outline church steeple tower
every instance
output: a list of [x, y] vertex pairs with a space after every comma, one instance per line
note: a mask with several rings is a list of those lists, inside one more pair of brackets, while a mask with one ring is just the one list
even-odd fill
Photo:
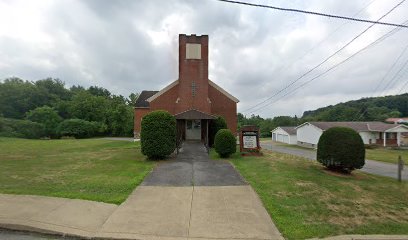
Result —
[[176, 107], [176, 112], [186, 111], [192, 109], [198, 110], [207, 113], [211, 111], [210, 102], [208, 98], [208, 35], [204, 35], [200, 36], [180, 34], [179, 37], [179, 85], [180, 83], [179, 92], [179, 100]]

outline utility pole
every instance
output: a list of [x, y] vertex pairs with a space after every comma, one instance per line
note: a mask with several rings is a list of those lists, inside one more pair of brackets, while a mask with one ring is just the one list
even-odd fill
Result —
[[399, 155], [398, 160], [398, 181], [401, 182], [402, 180], [402, 171], [404, 167], [404, 161], [402, 159], [401, 155]]

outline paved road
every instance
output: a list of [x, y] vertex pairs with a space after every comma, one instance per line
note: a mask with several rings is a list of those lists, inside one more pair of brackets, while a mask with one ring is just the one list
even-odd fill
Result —
[[[397, 165], [395, 164], [386, 163], [372, 160], [366, 160], [365, 166], [360, 170], [367, 173], [379, 175], [388, 177], [397, 178]], [[278, 145], [271, 143], [261, 143], [261, 147], [270, 150], [279, 152], [298, 156], [313, 160], [316, 160], [316, 151], [311, 150], [294, 148]], [[408, 170], [406, 165], [402, 176], [403, 180], [408, 180]]]
[[221, 160], [216, 161], [209, 159], [208, 155], [204, 146], [201, 142], [184, 142], [179, 154], [175, 160], [168, 161], [164, 161], [157, 166], [150, 175], [147, 176], [141, 186], [231, 186], [248, 185], [245, 181], [229, 162]]
[[0, 229], [0, 239], [3, 240], [47, 240], [66, 239], [64, 240], [73, 239], [71, 238], [61, 238], [63, 237], [58, 238], [54, 236], [49, 236], [41, 235], [33, 233], [24, 232], [12, 231]]

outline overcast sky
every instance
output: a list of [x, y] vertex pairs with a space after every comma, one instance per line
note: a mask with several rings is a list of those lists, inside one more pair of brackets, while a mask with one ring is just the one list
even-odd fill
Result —
[[[34, 1], [0, 0], [0, 80], [14, 76], [27, 80], [36, 80], [49, 77], [62, 79], [68, 85], [101, 86], [116, 94], [127, 96], [132, 92], [139, 92], [143, 90], [158, 90], [178, 78], [178, 34], [209, 34], [209, 78], [239, 99], [238, 111], [241, 112], [274, 95], [268, 106], [253, 112], [257, 108], [243, 112], [249, 115], [253, 113], [266, 117], [285, 115], [302, 115], [303, 111], [358, 98], [408, 92], [408, 70], [408, 50], [401, 56], [408, 43], [408, 28], [401, 29], [376, 45], [365, 50], [334, 70], [301, 87], [298, 87], [395, 28], [393, 27], [376, 25], [322, 66], [290, 86], [296, 79], [321, 62], [367, 28], [370, 24], [353, 22], [316, 16], [243, 6], [211, 0], [187, 0], [183, 1], [157, 0], [142, 1], [74, 0]], [[296, 1], [278, 0], [260, 0], [251, 2], [285, 7], [377, 20], [401, 0], [300, 0]], [[402, 23], [408, 20], [408, 1], [404, 3], [381, 21]]]

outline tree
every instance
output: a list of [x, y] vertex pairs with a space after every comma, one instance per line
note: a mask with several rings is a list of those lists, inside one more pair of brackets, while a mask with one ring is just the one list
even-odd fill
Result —
[[27, 81], [24, 81], [18, 78], [8, 78], [10, 79], [5, 79], [3, 83], [0, 82], [0, 114], [5, 117], [10, 118], [23, 119], [26, 112], [40, 106], [46, 105], [49, 98], [32, 83]]
[[365, 150], [363, 141], [358, 133], [354, 130], [350, 128], [342, 127], [333, 127], [323, 132], [320, 138], [318, 143], [317, 156], [317, 161], [321, 163], [330, 169], [337, 169], [344, 170], [349, 172], [355, 169], [359, 169], [363, 167], [365, 163]]
[[133, 130], [133, 110], [130, 106], [123, 104], [117, 104], [119, 105], [112, 106], [110, 107], [107, 115], [108, 129], [111, 134], [117, 136], [132, 136]]
[[52, 108], [47, 106], [42, 106], [44, 107], [39, 107], [26, 113], [26, 118], [31, 121], [34, 122], [38, 123], [43, 124], [45, 132], [46, 135], [50, 137], [56, 137], [57, 135], [57, 128], [58, 124], [62, 121], [62, 119], [58, 114], [56, 110]]
[[136, 102], [140, 94], [138, 93], [131, 93], [128, 98], [127, 101], [128, 105], [132, 106], [133, 108], [136, 104]]
[[44, 90], [45, 90], [44, 94], [48, 95], [49, 100], [56, 101], [60, 99], [63, 100], [68, 100], [70, 99], [72, 94], [69, 90], [65, 88], [65, 83], [59, 79], [46, 78], [46, 79], [36, 81], [35, 84], [39, 89]]
[[110, 97], [111, 95], [111, 94], [107, 89], [100, 87], [96, 86], [92, 86], [90, 87], [89, 87], [87, 91], [91, 94], [95, 96]]
[[99, 129], [100, 131], [101, 124], [97, 122], [91, 122], [79, 119], [68, 119], [61, 122], [58, 126], [57, 131], [60, 136], [68, 136], [78, 138], [87, 138], [92, 137], [98, 135]]
[[101, 96], [96, 96], [91, 94], [87, 92], [79, 92], [75, 95], [74, 95], [69, 105], [69, 114], [74, 118], [82, 119], [88, 121], [95, 121], [105, 123], [107, 114], [109, 107], [108, 100]]

